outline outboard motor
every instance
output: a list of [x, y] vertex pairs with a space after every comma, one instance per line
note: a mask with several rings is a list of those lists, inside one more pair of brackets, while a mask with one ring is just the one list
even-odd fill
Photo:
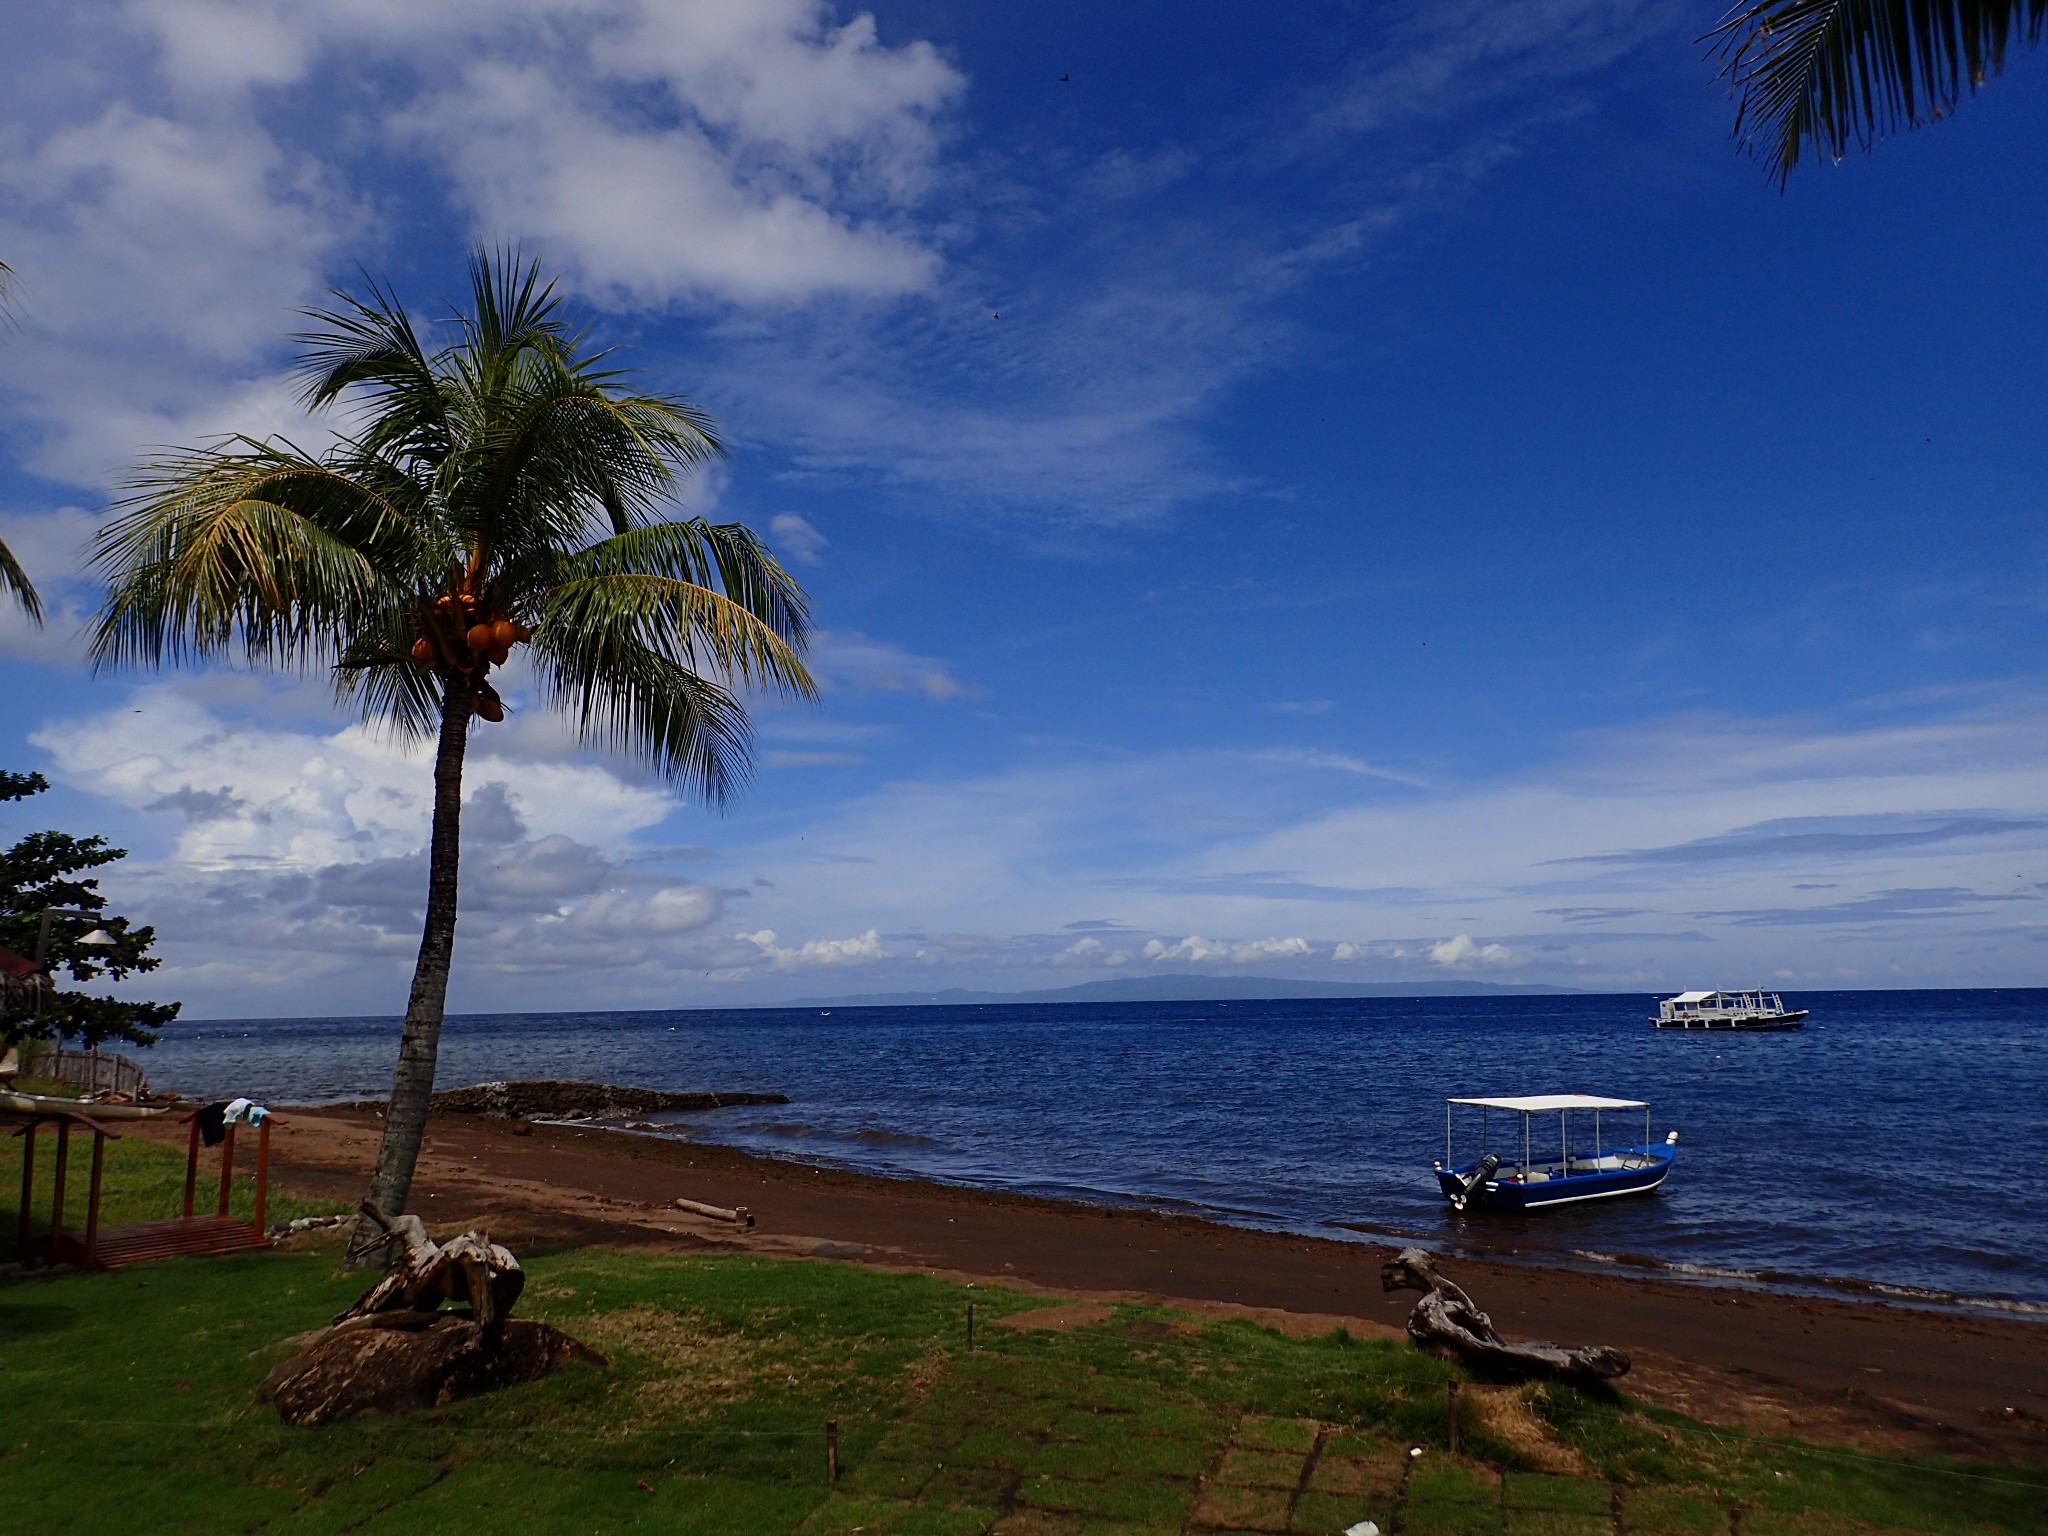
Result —
[[1453, 1208], [1460, 1211], [1464, 1210], [1472, 1193], [1493, 1176], [1500, 1166], [1501, 1160], [1498, 1154], [1489, 1153], [1485, 1155], [1468, 1176], [1459, 1177], [1461, 1191], [1450, 1198]]

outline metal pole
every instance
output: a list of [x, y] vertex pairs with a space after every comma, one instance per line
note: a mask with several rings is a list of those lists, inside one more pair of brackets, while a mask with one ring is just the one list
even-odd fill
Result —
[[974, 1348], [975, 1309], [974, 1304], [970, 1302], [967, 1306], [966, 1321], [966, 1349], [971, 1352]]
[[1561, 1173], [1565, 1176], [1570, 1175], [1568, 1140], [1568, 1111], [1560, 1110]]
[[1452, 1106], [1447, 1100], [1446, 1105], [1446, 1149], [1444, 1165], [1447, 1170], [1453, 1166], [1452, 1149]]
[[1529, 1182], [1529, 1175], [1531, 1160], [1530, 1129], [1531, 1115], [1525, 1112], [1524, 1116], [1525, 1148], [1522, 1170], [1522, 1180], [1525, 1185]]

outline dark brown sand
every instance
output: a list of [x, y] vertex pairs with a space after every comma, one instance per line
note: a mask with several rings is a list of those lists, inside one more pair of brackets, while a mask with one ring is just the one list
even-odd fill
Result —
[[[929, 1271], [1084, 1299], [1142, 1298], [1189, 1303], [1205, 1313], [1245, 1311], [1291, 1331], [1397, 1332], [1415, 1296], [1382, 1293], [1378, 1276], [1387, 1246], [1252, 1232], [1189, 1219], [857, 1175], [758, 1158], [727, 1148], [601, 1130], [542, 1125], [516, 1136], [509, 1123], [462, 1115], [434, 1116], [410, 1204], [436, 1230], [480, 1223], [517, 1250], [536, 1252], [584, 1243], [681, 1248], [713, 1245]], [[1885, 1450], [2048, 1462], [2048, 1324], [1855, 1302], [1707, 1288], [1628, 1274], [1604, 1275], [1455, 1259], [1444, 1266], [1510, 1336], [1621, 1346], [1637, 1359], [1622, 1387], [1632, 1395], [1713, 1421]], [[287, 1111], [273, 1140], [274, 1177], [288, 1189], [353, 1200], [363, 1191], [381, 1125], [372, 1111]], [[758, 1225], [749, 1233], [675, 1209], [674, 1198], [752, 1209]]]

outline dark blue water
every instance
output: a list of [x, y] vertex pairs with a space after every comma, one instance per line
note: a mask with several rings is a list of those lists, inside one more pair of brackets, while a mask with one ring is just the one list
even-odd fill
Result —
[[[806, 1161], [1053, 1195], [1124, 1201], [1333, 1236], [1362, 1231], [1412, 1237], [1448, 1249], [1576, 1264], [1647, 1263], [1668, 1272], [1791, 1286], [1870, 1286], [2048, 1315], [2048, 1183], [2036, 1163], [2048, 1147], [2048, 990], [1802, 994], [1814, 1020], [1800, 1033], [1727, 1037], [1651, 1030], [1651, 1000], [1632, 996], [714, 1011], [451, 1017], [443, 1035], [441, 1086], [510, 1078], [570, 1078], [668, 1088], [782, 1091], [790, 1105], [674, 1117], [676, 1133]], [[1521, 1217], [1450, 1214], [1429, 1171], [1443, 1144], [1444, 1097], [1563, 1091], [1650, 1099], [1657, 1133], [1682, 1132], [1676, 1170], [1661, 1194]], [[394, 1056], [397, 1024], [389, 1018], [178, 1023], [153, 1054], [152, 1081], [184, 1092], [302, 1102], [384, 1094]]]

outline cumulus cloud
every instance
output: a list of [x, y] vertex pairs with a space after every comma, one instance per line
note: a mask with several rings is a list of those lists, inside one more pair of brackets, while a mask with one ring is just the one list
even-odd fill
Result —
[[1307, 940], [1301, 937], [1267, 938], [1245, 941], [1213, 941], [1194, 934], [1170, 944], [1157, 938], [1147, 941], [1142, 952], [1145, 959], [1154, 963], [1183, 962], [1197, 964], [1245, 965], [1266, 962], [1291, 962], [1309, 958], [1314, 952]]
[[767, 929], [734, 935], [740, 940], [754, 947], [778, 972], [821, 967], [856, 966], [890, 958], [890, 952], [883, 946], [877, 930], [871, 928], [861, 935], [844, 939], [810, 940], [795, 948], [780, 946], [775, 930]]
[[1127, 967], [1133, 963], [1133, 956], [1127, 948], [1120, 947], [1112, 948], [1096, 937], [1085, 936], [1052, 955], [1047, 963], [1057, 967], [1106, 968], [1117, 969]]
[[[317, 437], [279, 372], [295, 310], [390, 239], [392, 204], [365, 193], [365, 169], [408, 160], [454, 190], [477, 236], [539, 245], [604, 303], [797, 304], [824, 293], [888, 296], [928, 287], [938, 258], [907, 213], [930, 183], [943, 122], [965, 80], [928, 42], [886, 42], [865, 12], [841, 23], [826, 0], [465, 0], [421, 7], [388, 0], [84, 0], [44, 19], [0, 77], [0, 243], [20, 278], [22, 328], [0, 364], [35, 433], [29, 457], [45, 475], [93, 485], [117, 473], [147, 446], [236, 431]], [[54, 65], [67, 89], [46, 88]]]
[[1514, 957], [1508, 949], [1496, 943], [1479, 944], [1469, 934], [1461, 934], [1431, 945], [1428, 951], [1429, 957], [1435, 964], [1453, 969], [1475, 965], [1494, 966], [1511, 963]]

